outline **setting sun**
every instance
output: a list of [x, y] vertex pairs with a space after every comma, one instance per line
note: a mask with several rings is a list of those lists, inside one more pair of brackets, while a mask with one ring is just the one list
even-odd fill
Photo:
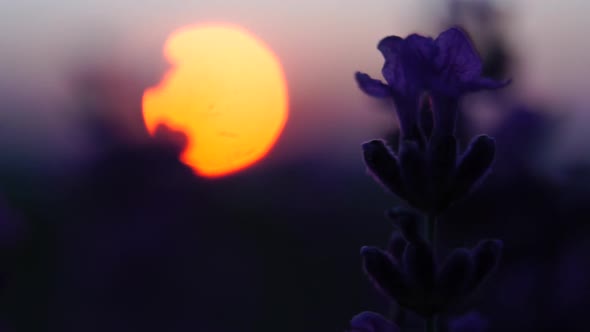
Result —
[[200, 175], [211, 177], [222, 176], [242, 169], [254, 163], [266, 155], [280, 135], [287, 118], [287, 86], [281, 65], [278, 59], [264, 43], [242, 28], [226, 25], [206, 25], [183, 28], [171, 34], [164, 47], [164, 53], [171, 66], [158, 85], [145, 91], [143, 97], [143, 117], [148, 131], [153, 135], [160, 124], [181, 132], [187, 136], [187, 145], [180, 157], [181, 161], [193, 168]]

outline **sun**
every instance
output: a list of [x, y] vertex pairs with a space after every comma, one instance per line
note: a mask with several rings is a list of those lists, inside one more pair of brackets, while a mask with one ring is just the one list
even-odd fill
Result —
[[187, 136], [187, 144], [179, 159], [201, 176], [217, 177], [236, 172], [256, 162], [266, 155], [281, 134], [287, 120], [288, 110], [287, 84], [281, 64], [272, 51], [260, 40], [242, 28], [225, 24], [210, 24], [185, 27], [173, 32], [165, 43], [164, 53], [171, 66], [157, 86], [149, 88], [144, 92], [142, 103], [144, 122], [149, 133], [154, 136], [157, 126], [164, 125]]

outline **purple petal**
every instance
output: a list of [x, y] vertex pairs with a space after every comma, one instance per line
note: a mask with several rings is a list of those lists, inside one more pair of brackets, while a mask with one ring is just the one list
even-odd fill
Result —
[[482, 71], [482, 62], [472, 43], [464, 31], [455, 27], [445, 31], [438, 36], [435, 42], [438, 47], [439, 51], [436, 57], [435, 62], [436, 66], [446, 81], [451, 82], [470, 82], [479, 79]]
[[393, 90], [400, 94], [407, 94], [409, 90], [409, 84], [408, 80], [412, 77], [406, 77], [404, 66], [399, 60], [386, 60], [382, 69], [382, 74], [385, 79], [391, 88]]
[[403, 58], [407, 76], [413, 78], [413, 82], [419, 90], [428, 88], [428, 82], [434, 73], [434, 60], [438, 51], [433, 39], [429, 37], [419, 36], [421, 35], [413, 34], [406, 38], [405, 43], [406, 45], [404, 51]]
[[359, 87], [363, 92], [373, 97], [381, 98], [390, 97], [391, 95], [391, 91], [389, 87], [385, 84], [379, 80], [371, 78], [370, 76], [364, 73], [358, 72], [355, 75], [356, 80]]
[[387, 37], [380, 42], [378, 47], [384, 55], [386, 60], [382, 70], [383, 76], [394, 91], [403, 94], [418, 94], [432, 71], [432, 61], [436, 53], [436, 46], [431, 38], [421, 36], [413, 33], [404, 40], [399, 39], [399, 37]]
[[389, 36], [382, 39], [378, 44], [377, 48], [383, 55], [386, 60], [392, 60], [396, 59], [399, 55], [400, 50], [403, 44], [403, 39], [397, 36]]
[[389, 253], [394, 259], [397, 264], [401, 263], [407, 243], [407, 242], [403, 235], [399, 231], [395, 231], [391, 234], [387, 249]]
[[405, 40], [405, 44], [406, 49], [410, 52], [408, 55], [413, 55], [421, 61], [429, 62], [434, 59], [437, 53], [437, 45], [431, 37], [425, 37], [417, 34], [413, 34], [408, 36]]
[[387, 189], [401, 197], [404, 197], [404, 190], [400, 173], [399, 164], [397, 159], [393, 152], [387, 147], [385, 142], [381, 140], [373, 140], [363, 144], [363, 157], [368, 169], [376, 180], [382, 183]]
[[350, 323], [351, 328], [351, 332], [399, 332], [399, 328], [395, 324], [390, 321], [386, 319], [381, 315], [373, 312], [366, 311], [359, 314], [353, 317]]
[[445, 260], [438, 274], [437, 279], [436, 293], [442, 302], [443, 305], [450, 300], [463, 295], [467, 284], [471, 278], [474, 264], [474, 262], [470, 251], [464, 248], [460, 248], [454, 250]]
[[476, 289], [489, 275], [499, 262], [503, 247], [503, 243], [501, 240], [493, 239], [481, 240], [472, 251], [472, 255], [474, 262], [474, 272], [471, 286], [470, 284], [471, 289]]
[[363, 263], [365, 272], [377, 288], [398, 301], [402, 300], [408, 296], [409, 288], [404, 275], [396, 263], [394, 263], [389, 255], [380, 249], [373, 247], [363, 247], [361, 250], [361, 254], [363, 258]]
[[403, 39], [397, 36], [389, 36], [380, 41], [377, 47], [381, 52], [385, 58], [385, 62], [381, 72], [383, 76], [392, 88], [399, 93], [404, 93], [407, 89], [407, 79], [404, 67], [406, 66], [403, 61], [403, 57], [405, 42]]

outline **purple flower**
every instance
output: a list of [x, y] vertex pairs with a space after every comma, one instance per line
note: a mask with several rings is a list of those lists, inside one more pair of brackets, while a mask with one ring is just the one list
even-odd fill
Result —
[[417, 226], [418, 220], [412, 220], [411, 216], [397, 217], [399, 230], [392, 235], [393, 244], [386, 251], [373, 247], [362, 247], [361, 252], [365, 273], [378, 289], [395, 300], [402, 306], [415, 312], [425, 317], [429, 317], [434, 314], [444, 312], [459, 304], [477, 289], [498, 264], [502, 249], [502, 242], [498, 240], [484, 240], [471, 250], [462, 248], [454, 250], [440, 266], [435, 263], [431, 247], [419, 236]]
[[391, 97], [394, 101], [399, 119], [402, 138], [414, 138], [419, 133], [418, 126], [418, 112], [420, 96], [426, 91], [432, 95], [435, 128], [446, 134], [453, 132], [459, 98], [464, 94], [486, 89], [496, 89], [506, 86], [510, 81], [496, 81], [489, 78], [482, 77], [482, 62], [467, 34], [461, 29], [455, 26], [443, 32], [435, 39], [414, 34], [410, 35], [404, 39], [396, 36], [389, 36], [379, 42], [378, 47], [385, 59], [382, 74], [388, 84], [386, 84], [361, 72], [356, 72], [356, 79], [360, 89], [370, 96], [381, 98]]
[[367, 311], [359, 314], [353, 317], [350, 323], [351, 328], [348, 332], [399, 332], [400, 330], [395, 324], [386, 319], [382, 315], [372, 312]]
[[481, 59], [468, 36], [462, 29], [455, 27], [442, 32], [434, 42], [437, 48], [437, 52], [434, 58], [434, 71], [431, 77], [429, 89], [432, 91], [433, 95], [442, 95], [450, 97], [456, 96], [460, 96], [466, 93], [489, 89], [497, 89], [505, 86], [511, 81], [496, 81], [489, 78], [481, 77], [483, 68]]
[[381, 140], [373, 140], [363, 144], [363, 157], [370, 174], [387, 189], [419, 210], [437, 215], [443, 211], [454, 202], [464, 197], [476, 187], [488, 174], [494, 159], [495, 151], [495, 144], [493, 139], [484, 134], [475, 138], [464, 152], [459, 155], [457, 149], [457, 143], [454, 136], [440, 136], [430, 141], [426, 150], [422, 150], [414, 140], [405, 140], [401, 142], [398, 155]]

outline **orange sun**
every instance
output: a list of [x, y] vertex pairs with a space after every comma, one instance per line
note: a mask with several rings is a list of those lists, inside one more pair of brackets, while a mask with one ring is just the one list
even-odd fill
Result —
[[280, 62], [264, 43], [243, 29], [226, 25], [206, 25], [182, 28], [170, 35], [163, 50], [172, 67], [157, 86], [146, 90], [143, 96], [143, 117], [148, 130], [152, 136], [160, 124], [174, 130], [182, 132], [187, 136], [187, 145], [179, 158], [201, 175], [211, 177], [222, 176], [242, 169], [261, 159], [271, 148], [281, 133], [287, 118], [287, 85]]

